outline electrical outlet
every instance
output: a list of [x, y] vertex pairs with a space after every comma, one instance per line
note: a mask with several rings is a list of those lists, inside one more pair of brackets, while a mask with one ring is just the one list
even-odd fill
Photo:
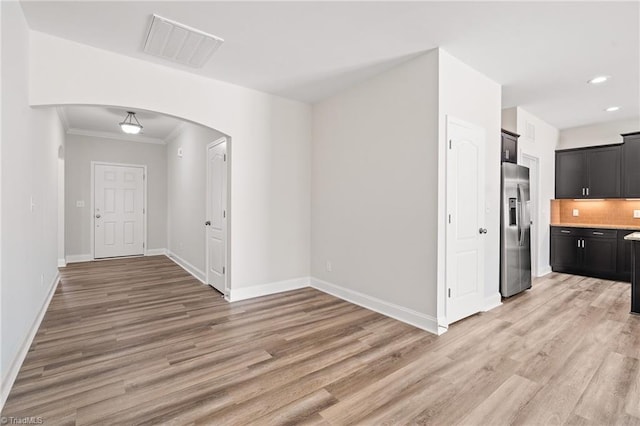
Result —
[[640, 210], [633, 210], [633, 218], [640, 218]]
[[79, 208], [84, 208], [85, 206], [85, 202], [82, 200], [78, 200], [80, 201], [76, 201], [76, 207]]
[[573, 209], [573, 215], [574, 217], [578, 217], [579, 215], [579, 210], [577, 209]]
[[331, 261], [326, 261], [326, 271], [328, 272], [332, 272], [332, 265]]

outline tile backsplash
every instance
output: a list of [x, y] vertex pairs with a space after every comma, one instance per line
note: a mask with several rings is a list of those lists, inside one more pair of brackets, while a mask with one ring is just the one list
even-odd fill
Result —
[[[582, 224], [605, 225], [619, 225], [640, 226], [640, 218], [634, 218], [634, 210], [640, 210], [640, 199], [636, 200], [615, 199], [595, 200], [581, 200], [563, 199], [561, 200], [551, 200], [551, 206], [550, 210], [551, 214], [551, 224]], [[578, 216], [574, 216], [574, 209], [578, 211]]]

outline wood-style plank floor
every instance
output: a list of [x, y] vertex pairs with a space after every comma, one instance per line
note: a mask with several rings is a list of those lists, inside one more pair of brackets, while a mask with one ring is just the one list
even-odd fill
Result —
[[160, 256], [69, 265], [61, 271], [62, 279], [3, 410], [2, 416], [41, 416], [46, 424], [234, 424], [370, 424], [496, 425], [507, 424], [640, 424], [640, 317], [629, 315], [630, 284], [553, 273], [535, 283], [532, 290], [508, 300], [501, 307], [454, 324], [445, 335], [438, 337], [312, 289], [306, 289], [230, 304], [217, 293], [196, 281], [167, 258]]

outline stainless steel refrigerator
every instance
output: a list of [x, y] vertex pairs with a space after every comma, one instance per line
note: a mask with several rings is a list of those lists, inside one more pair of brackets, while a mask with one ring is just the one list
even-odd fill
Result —
[[503, 297], [509, 297], [525, 290], [531, 288], [531, 243], [530, 232], [531, 228], [530, 205], [529, 168], [510, 163], [502, 163], [501, 206], [501, 246], [500, 251], [501, 255], [500, 272], [500, 292]]

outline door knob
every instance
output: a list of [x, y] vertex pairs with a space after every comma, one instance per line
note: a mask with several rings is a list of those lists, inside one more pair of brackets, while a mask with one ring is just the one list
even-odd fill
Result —
[[486, 234], [488, 232], [486, 228], [480, 228], [479, 231], [480, 234]]
[[100, 214], [96, 214], [95, 217], [96, 218], [98, 219], [102, 217], [101, 216]]
[[205, 226], [210, 226], [211, 224], [211, 222], [210, 221], [206, 221], [205, 224]]

